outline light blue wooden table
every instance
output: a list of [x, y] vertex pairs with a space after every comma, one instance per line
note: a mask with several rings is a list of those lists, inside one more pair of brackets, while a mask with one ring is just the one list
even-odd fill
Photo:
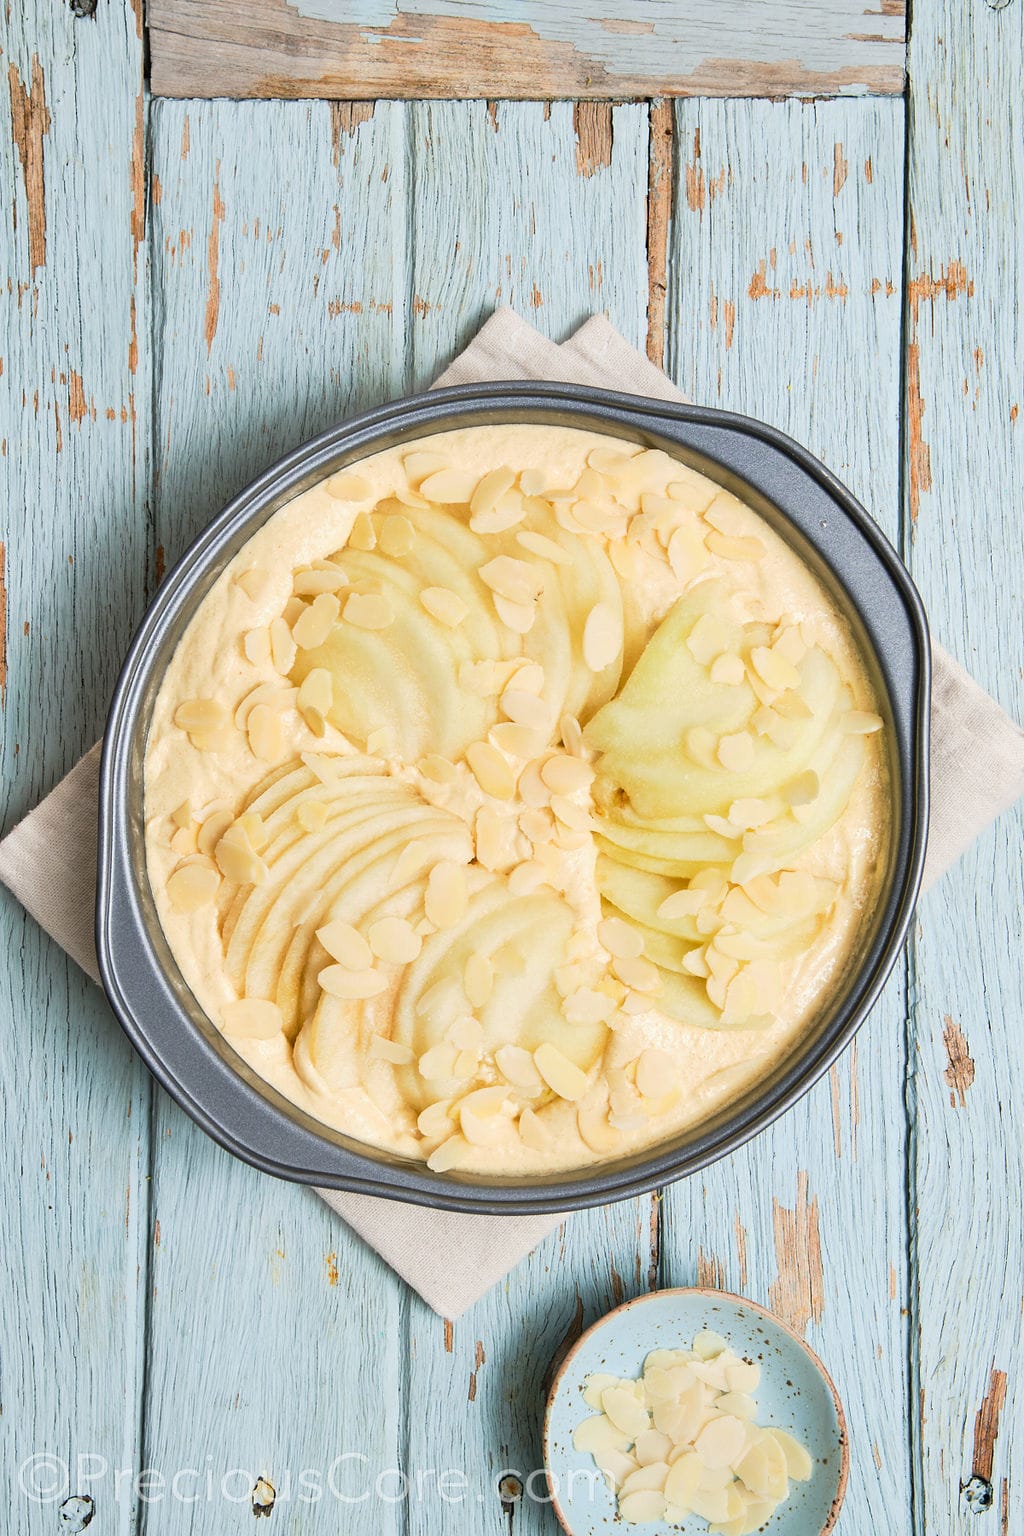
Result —
[[[761, 416], [807, 442], [859, 494], [906, 555], [939, 636], [1010, 711], [1024, 715], [1024, 429], [1022, 3], [922, 0], [914, 8], [908, 97], [621, 104], [601, 109], [583, 149], [573, 105], [150, 101], [143, 87], [142, 21], [126, 0], [102, 0], [92, 20], [53, 0], [16, 0], [3, 18], [0, 226], [6, 281], [0, 408], [5, 615], [2, 826], [13, 825], [97, 736], [123, 650], [164, 567], [233, 490], [281, 451], [351, 410], [426, 384], [495, 305], [508, 302], [555, 339], [602, 308], [695, 398]], [[800, 1107], [738, 1154], [659, 1196], [578, 1215], [454, 1326], [432, 1315], [307, 1192], [262, 1178], [218, 1150], [147, 1080], [98, 993], [11, 900], [2, 900], [1, 1528], [15, 1536], [78, 1530], [151, 1536], [251, 1530], [254, 1504], [282, 1532], [548, 1533], [555, 1529], [536, 1477], [544, 1375], [555, 1352], [604, 1309], [649, 1287], [703, 1282], [749, 1293], [802, 1329], [833, 1370], [849, 1410], [853, 1466], [841, 1535], [1009, 1536], [1024, 1529], [1022, 1136], [1021, 819], [1007, 815], [922, 904], [909, 951], [856, 1045]]]

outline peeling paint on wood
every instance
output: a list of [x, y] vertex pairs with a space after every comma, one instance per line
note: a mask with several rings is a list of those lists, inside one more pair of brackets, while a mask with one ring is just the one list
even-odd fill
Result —
[[[38, 55], [32, 54], [30, 87], [26, 88], [14, 62], [8, 64], [8, 75], [13, 142], [20, 163], [27, 214], [28, 265], [33, 277], [46, 262], [46, 209], [43, 141], [50, 131], [51, 119], [46, 100], [44, 74]], [[12, 200], [12, 217], [17, 231], [17, 204]]]
[[975, 1063], [969, 1052], [968, 1042], [959, 1025], [947, 1013], [944, 1020], [943, 1039], [949, 1064], [943, 1075], [950, 1090], [949, 1101], [951, 1107], [965, 1107], [967, 1091], [975, 1080]]
[[7, 597], [6, 574], [6, 545], [0, 541], [0, 708], [6, 708], [7, 682]]
[[773, 1224], [778, 1275], [769, 1290], [769, 1306], [794, 1330], [803, 1335], [811, 1321], [820, 1322], [824, 1312], [824, 1289], [817, 1195], [808, 1202], [808, 1183], [806, 1171], [798, 1174], [795, 1208], [787, 1210], [777, 1199], [773, 1201]]
[[983, 1479], [990, 1484], [992, 1479], [996, 1444], [999, 1432], [1000, 1417], [1006, 1402], [1007, 1386], [1007, 1374], [993, 1365], [990, 1375], [988, 1388], [975, 1418], [972, 1464], [971, 1468], [972, 1476]]
[[220, 244], [220, 227], [226, 211], [220, 193], [220, 161], [216, 166], [213, 186], [212, 205], [207, 251], [208, 282], [205, 314], [204, 333], [208, 355], [212, 350], [219, 316], [220, 298], [219, 258]]
[[673, 146], [674, 118], [671, 104], [665, 100], [651, 103], [649, 126], [649, 154], [647, 218], [648, 304], [647, 355], [656, 366], [663, 366], [665, 358], [665, 312], [673, 185]]
[[610, 166], [612, 162], [614, 131], [613, 109], [608, 105], [600, 102], [580, 101], [573, 107], [573, 124], [576, 137], [576, 160], [577, 170], [580, 175], [588, 178], [601, 168]]
[[554, 7], [543, 0], [479, 0], [471, 7], [461, 0], [400, 4], [395, 0], [208, 0], [199, 8], [184, 0], [151, 0], [149, 11], [153, 90], [159, 95], [379, 98], [612, 98], [669, 95], [768, 96], [897, 93], [903, 88], [904, 9], [887, 3], [864, 29], [864, 0], [806, 0], [798, 7], [781, 0], [762, 0], [754, 27], [744, 0], [723, 0], [712, 10], [695, 9], [679, 0], [663, 0], [649, 22], [625, 15], [618, 0], [571, 1]]

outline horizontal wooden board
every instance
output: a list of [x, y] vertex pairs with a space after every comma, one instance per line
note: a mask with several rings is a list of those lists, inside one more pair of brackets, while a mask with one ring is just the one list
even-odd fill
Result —
[[900, 93], [904, 84], [905, 0], [724, 0], [697, 8], [683, 0], [562, 0], [555, 5], [546, 0], [149, 0], [151, 87], [156, 95], [179, 97], [394, 98], [619, 98], [633, 96], [820, 96]]

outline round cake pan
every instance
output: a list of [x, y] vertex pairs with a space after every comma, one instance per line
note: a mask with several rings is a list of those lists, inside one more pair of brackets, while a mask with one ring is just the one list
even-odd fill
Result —
[[[842, 1051], [872, 1007], [906, 937], [920, 881], [927, 829], [930, 650], [922, 603], [900, 559], [860, 504], [810, 453], [765, 424], [717, 410], [657, 402], [595, 389], [515, 382], [441, 390], [389, 405], [346, 421], [294, 451], [254, 481], [200, 535], [166, 578], [135, 636], [113, 697], [104, 744], [100, 785], [97, 952], [106, 993], [124, 1029], [155, 1077], [205, 1131], [239, 1157], [279, 1178], [478, 1213], [555, 1211], [620, 1199], [687, 1175], [728, 1153], [762, 1130], [806, 1092]], [[169, 951], [157, 915], [145, 864], [143, 765], [151, 712], [168, 662], [200, 602], [247, 539], [289, 500], [343, 466], [376, 452], [444, 430], [505, 423], [541, 423], [594, 431], [663, 449], [738, 494], [788, 540], [830, 590], [861, 643], [887, 716], [890, 753], [892, 835], [887, 870], [858, 956], [797, 1047], [762, 1081], [706, 1122], [628, 1158], [530, 1179], [431, 1173], [426, 1166], [340, 1135], [300, 1110], [257, 1077], [200, 1009]]]

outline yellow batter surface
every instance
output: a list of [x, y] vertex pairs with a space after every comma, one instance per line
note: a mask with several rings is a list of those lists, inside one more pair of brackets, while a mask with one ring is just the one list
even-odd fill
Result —
[[249, 540], [199, 607], [174, 655], [156, 701], [145, 761], [146, 857], [159, 916], [176, 961], [201, 1006], [260, 1077], [320, 1121], [364, 1141], [446, 1168], [524, 1176], [616, 1158], [656, 1143], [720, 1110], [795, 1048], [857, 949], [877, 891], [889, 842], [885, 731], [861, 655], [840, 612], [804, 562], [750, 507], [666, 453], [577, 430], [524, 424], [473, 428], [438, 435], [365, 459], [294, 499]]

